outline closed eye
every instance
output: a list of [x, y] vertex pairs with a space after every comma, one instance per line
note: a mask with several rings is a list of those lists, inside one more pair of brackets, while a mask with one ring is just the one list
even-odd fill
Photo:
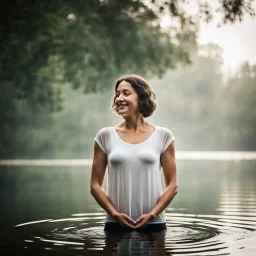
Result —
[[[129, 93], [124, 93], [125, 96], [129, 96], [131, 94]], [[120, 94], [116, 94], [116, 97], [119, 97]]]

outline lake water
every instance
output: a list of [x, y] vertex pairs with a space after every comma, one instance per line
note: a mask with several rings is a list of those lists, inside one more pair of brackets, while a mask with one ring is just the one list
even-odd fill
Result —
[[179, 192], [166, 210], [167, 230], [161, 232], [144, 234], [135, 231], [118, 234], [109, 234], [103, 230], [105, 213], [96, 202], [89, 192], [90, 178], [90, 166], [27, 166], [0, 166], [1, 236], [1, 255], [177, 255], [256, 255], [256, 160], [227, 161], [205, 160], [187, 160], [177, 159], [177, 167]]

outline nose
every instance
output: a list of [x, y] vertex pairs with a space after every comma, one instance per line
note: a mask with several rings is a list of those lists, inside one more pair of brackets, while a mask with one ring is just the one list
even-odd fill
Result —
[[121, 95], [120, 93], [120, 95], [116, 97], [116, 102], [122, 102], [123, 101], [123, 97]]

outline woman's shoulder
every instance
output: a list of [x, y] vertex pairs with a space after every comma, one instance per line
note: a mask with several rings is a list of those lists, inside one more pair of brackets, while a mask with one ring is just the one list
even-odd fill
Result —
[[164, 126], [157, 126], [157, 127], [165, 137], [166, 136], [174, 137], [173, 134], [172, 130], [171, 129], [171, 128]]
[[103, 127], [98, 130], [98, 134], [104, 135], [109, 134], [109, 133], [111, 129], [112, 128], [114, 127], [106, 126], [108, 127]]
[[164, 126], [155, 125], [155, 127], [163, 131], [170, 131], [172, 130], [168, 127]]

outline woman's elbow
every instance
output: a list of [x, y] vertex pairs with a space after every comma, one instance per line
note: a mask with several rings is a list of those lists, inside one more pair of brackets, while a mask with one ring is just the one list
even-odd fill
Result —
[[175, 183], [174, 190], [175, 196], [178, 192], [178, 185], [176, 184]]
[[93, 196], [95, 193], [96, 190], [97, 192], [97, 187], [99, 186], [95, 185], [91, 185], [90, 188], [90, 192]]
[[172, 189], [174, 196], [178, 193], [178, 186], [175, 182], [175, 184], [173, 184]]
[[176, 183], [170, 183], [168, 187], [169, 193], [174, 196], [178, 193], [178, 187]]

